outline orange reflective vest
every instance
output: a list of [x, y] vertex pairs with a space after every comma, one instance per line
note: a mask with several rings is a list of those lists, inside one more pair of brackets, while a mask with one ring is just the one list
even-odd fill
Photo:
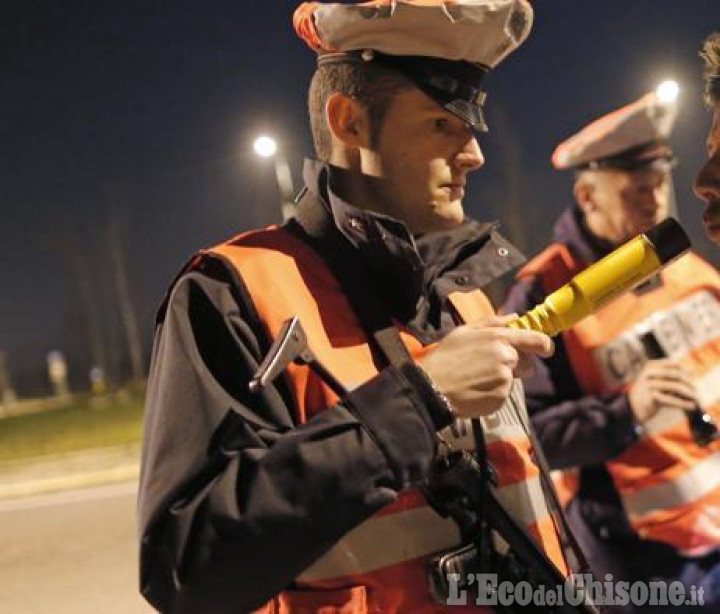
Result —
[[[669, 357], [680, 361], [695, 374], [701, 405], [718, 419], [720, 414], [720, 274], [696, 254], [689, 253], [664, 269], [659, 286], [641, 293], [628, 293], [582, 321], [562, 336], [578, 382], [585, 393], [595, 395], [626, 390], [647, 360], [640, 339], [642, 334], [652, 330]], [[632, 525], [641, 537], [667, 542], [686, 555], [698, 555], [720, 545], [720, 445], [716, 442], [705, 448], [698, 446], [692, 438], [686, 417], [681, 410], [664, 409], [644, 425], [644, 433], [635, 443], [607, 464]], [[585, 267], [564, 245], [554, 244], [525, 266], [518, 278], [540, 277], [546, 292], [554, 291]]]
[[[460, 544], [457, 525], [435, 513], [417, 488], [401, 492], [398, 499], [346, 534], [336, 545], [297, 578], [293, 590], [284, 591], [261, 611], [268, 613], [324, 612], [383, 613], [466, 612], [465, 607], [441, 606], [433, 602], [428, 589], [427, 564], [432, 555]], [[322, 259], [299, 238], [279, 227], [242, 235], [209, 251], [222, 257], [239, 272], [270, 338], [276, 338], [284, 321], [297, 314], [307, 334], [310, 347], [320, 361], [350, 390], [377, 375], [368, 342], [340, 286]], [[499, 473], [498, 497], [515, 519], [524, 525], [558, 567], [566, 574], [560, 543], [540, 485], [538, 468], [532, 460], [530, 444], [525, 432], [527, 418], [520, 386], [513, 393], [519, 408], [508, 405], [484, 421], [487, 437], [487, 454]], [[287, 371], [298, 424], [338, 402], [336, 395], [306, 366], [291, 364]], [[469, 322], [492, 313], [492, 306], [480, 291], [456, 294], [451, 299], [458, 316]], [[474, 448], [471, 426], [460, 421], [445, 433], [456, 448]], [[423, 352], [422, 344], [405, 330], [400, 336], [413, 356]], [[468, 605], [467, 611], [479, 612], [487, 609]]]

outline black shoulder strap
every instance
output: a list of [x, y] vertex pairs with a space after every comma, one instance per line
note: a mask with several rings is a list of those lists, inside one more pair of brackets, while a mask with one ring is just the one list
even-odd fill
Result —
[[556, 525], [561, 542], [561, 546], [570, 570], [580, 574], [592, 573], [589, 565], [570, 526], [565, 513], [559, 500], [551, 478], [549, 465], [531, 422], [524, 426], [534, 452], [539, 471], [540, 484], [550, 511], [556, 520]]

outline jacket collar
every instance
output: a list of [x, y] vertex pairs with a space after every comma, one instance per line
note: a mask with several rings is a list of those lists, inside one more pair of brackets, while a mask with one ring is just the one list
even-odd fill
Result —
[[368, 270], [379, 293], [386, 297], [394, 316], [404, 323], [413, 323], [418, 330], [438, 329], [445, 300], [451, 292], [482, 288], [495, 279], [524, 262], [524, 258], [518, 250], [498, 234], [496, 223], [482, 223], [466, 218], [462, 225], [454, 229], [414, 237], [398, 219], [354, 207], [330, 189], [331, 166], [307, 159], [303, 170], [307, 193], [302, 199], [301, 207], [312, 208], [322, 235], [338, 237], [356, 253], [364, 269]]
[[611, 252], [615, 248], [612, 244], [595, 236], [588, 227], [581, 211], [577, 205], [573, 205], [564, 211], [554, 226], [554, 240], [567, 246], [575, 256], [588, 265], [595, 262]]

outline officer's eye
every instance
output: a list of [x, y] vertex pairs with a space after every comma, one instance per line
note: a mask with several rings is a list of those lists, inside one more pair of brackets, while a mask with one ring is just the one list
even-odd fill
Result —
[[450, 123], [449, 119], [443, 117], [441, 118], [435, 118], [433, 121], [433, 125], [436, 130], [441, 131], [447, 131], [450, 127]]

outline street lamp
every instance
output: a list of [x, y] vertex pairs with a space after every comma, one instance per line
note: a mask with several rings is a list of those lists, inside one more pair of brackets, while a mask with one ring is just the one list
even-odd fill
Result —
[[655, 91], [658, 98], [661, 102], [668, 104], [675, 102], [679, 94], [679, 86], [676, 81], [670, 79], [662, 81], [657, 87]]
[[254, 140], [253, 147], [255, 153], [262, 158], [272, 158], [274, 162], [276, 178], [281, 197], [281, 211], [283, 222], [293, 216], [294, 206], [293, 200], [294, 194], [293, 182], [292, 175], [287, 160], [284, 155], [281, 148], [279, 148], [275, 139], [266, 135], [261, 135]]
[[272, 137], [266, 136], [259, 136], [254, 142], [253, 147], [257, 155], [264, 158], [272, 157], [277, 152], [277, 143]]
[[[678, 84], [675, 80], [667, 79], [657, 85], [655, 92], [658, 100], [662, 103], [669, 106], [674, 104], [678, 98], [680, 89]], [[668, 172], [668, 214], [677, 219], [679, 218], [679, 213], [672, 174]]]

